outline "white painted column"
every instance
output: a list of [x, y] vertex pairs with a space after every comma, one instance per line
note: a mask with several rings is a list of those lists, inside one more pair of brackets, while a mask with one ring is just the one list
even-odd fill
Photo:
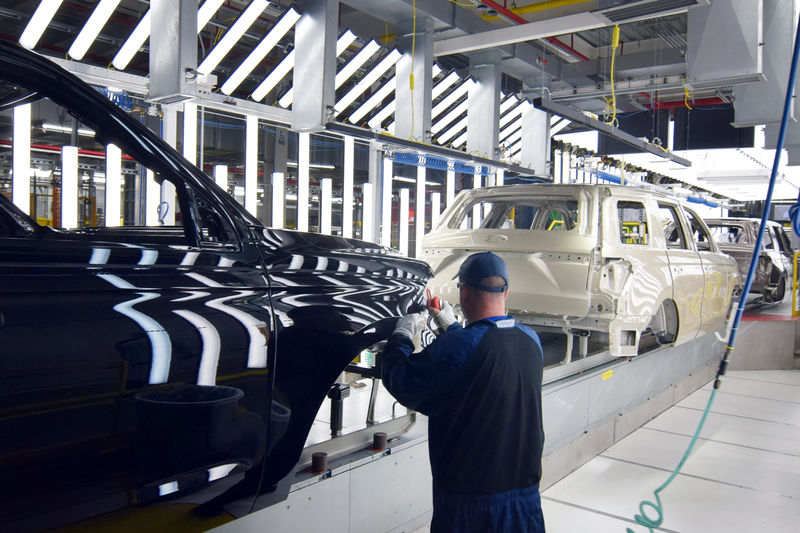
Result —
[[401, 254], [408, 255], [409, 217], [409, 189], [403, 187], [400, 191], [399, 220], [399, 250]]
[[190, 102], [184, 102], [183, 129], [183, 156], [191, 163], [196, 165], [197, 159], [197, 105]]
[[498, 186], [503, 186], [504, 184], [504, 174], [505, 170], [503, 168], [499, 168], [496, 170], [495, 181], [495, 185]]
[[454, 199], [455, 195], [455, 170], [447, 170], [446, 179], [446, 207], [449, 207], [452, 203]]
[[355, 138], [348, 136], [344, 136], [344, 154], [342, 204], [342, 235], [348, 239], [353, 236], [353, 190], [354, 168], [354, 150]]
[[214, 178], [217, 185], [223, 189], [227, 194], [228, 184], [228, 170], [227, 165], [214, 165]]
[[272, 227], [280, 229], [284, 229], [284, 210], [285, 182], [284, 174], [281, 172], [272, 172]]
[[73, 229], [78, 227], [78, 147], [74, 146], [63, 146], [61, 153], [61, 227], [67, 229]]
[[[164, 225], [175, 225], [176, 190], [173, 183], [166, 179], [161, 182], [160, 202], [162, 203], [166, 202], [166, 213], [164, 216]], [[173, 106], [164, 106], [164, 113], [162, 125], [163, 129], [163, 138], [172, 148], [177, 148], [177, 108]], [[160, 203], [159, 209], [165, 209]]]
[[392, 191], [393, 169], [392, 160], [384, 156], [383, 161], [383, 180], [381, 220], [381, 235], [380, 244], [387, 247], [391, 247], [391, 231], [392, 215], [391, 211], [392, 205]]
[[310, 134], [306, 132], [300, 132], [298, 135], [298, 167], [297, 210], [297, 229], [300, 231], [308, 231], [309, 223], [309, 198], [310, 194], [309, 185], [310, 151]]
[[[473, 206], [473, 210], [472, 229], [478, 229], [480, 225], [481, 220], [482, 206], [479, 202]], [[475, 189], [481, 188], [482, 184], [481, 167], [480, 165], [476, 165], [475, 169], [473, 187]]]
[[106, 166], [105, 173], [106, 177], [105, 188], [105, 225], [108, 227], [116, 227], [121, 225], [121, 194], [122, 184], [121, 161], [121, 150], [113, 144], [109, 144], [106, 148]]
[[257, 214], [257, 193], [258, 151], [258, 118], [253, 115], [246, 115], [245, 150], [245, 174], [244, 178], [245, 194], [244, 206], [247, 211], [255, 217]]
[[17, 105], [13, 110], [13, 134], [12, 161], [12, 202], [25, 213], [30, 215], [30, 188], [31, 154], [30, 146], [31, 140], [31, 104]]
[[332, 235], [332, 225], [331, 221], [332, 211], [332, 178], [322, 178], [321, 183], [320, 208], [320, 233], [327, 235]]
[[438, 225], [440, 217], [441, 201], [441, 196], [440, 192], [432, 192], [431, 195], [431, 226], [432, 230]]
[[367, 182], [362, 184], [362, 240], [369, 242], [374, 242], [375, 240], [374, 223], [374, 195], [373, 184]]
[[420, 258], [422, 254], [422, 240], [424, 236], [426, 215], [425, 207], [425, 195], [426, 167], [418, 165], [417, 170], [416, 195], [415, 202], [415, 249], [414, 258]]
[[159, 207], [161, 200], [161, 188], [154, 178], [154, 173], [151, 169], [146, 169], [145, 176], [145, 226], [155, 226], [159, 225]]

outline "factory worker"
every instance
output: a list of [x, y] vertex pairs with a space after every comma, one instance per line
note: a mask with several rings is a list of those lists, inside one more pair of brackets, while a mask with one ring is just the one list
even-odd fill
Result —
[[433, 516], [431, 527], [432, 533], [448, 531], [544, 532], [544, 524], [538, 487], [541, 474], [541, 457], [544, 438], [541, 403], [543, 353], [540, 341], [533, 331], [505, 314], [509, 275], [505, 262], [491, 251], [471, 255], [462, 264], [458, 272], [459, 302], [467, 323], [465, 328], [457, 322], [451, 304], [444, 302], [439, 306], [429, 300], [428, 308], [444, 331], [433, 343], [419, 353], [413, 354], [413, 340], [425, 327], [425, 311], [400, 318], [382, 356], [382, 378], [388, 390], [403, 404], [429, 417], [429, 448], [433, 482]]

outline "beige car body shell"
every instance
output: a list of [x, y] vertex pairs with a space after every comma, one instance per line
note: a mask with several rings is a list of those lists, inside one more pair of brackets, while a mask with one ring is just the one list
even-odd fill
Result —
[[[669, 342], [681, 343], [723, 327], [735, 289], [741, 284], [735, 260], [719, 251], [713, 241], [701, 244], [692, 242], [690, 216], [705, 228], [700, 218], [671, 197], [644, 189], [621, 186], [534, 184], [463, 190], [443, 215], [440, 222], [423, 240], [423, 258], [432, 266], [434, 277], [429, 284], [432, 294], [456, 303], [458, 298], [455, 276], [463, 259], [472, 253], [489, 250], [498, 254], [506, 261], [510, 273], [508, 312], [526, 324], [561, 327], [567, 333], [600, 331], [608, 333], [610, 353], [615, 356], [637, 356], [640, 336], [652, 323], [664, 303], [672, 301], [677, 312], [677, 335]], [[501, 201], [505, 199], [573, 199], [578, 201], [578, 219], [573, 229], [566, 231], [523, 229], [453, 229], [451, 220], [477, 201]], [[645, 244], [629, 244], [621, 238], [617, 206], [618, 202], [637, 202], [645, 207], [648, 236]], [[673, 209], [687, 235], [683, 249], [668, 246], [664, 230], [668, 224], [660, 214], [666, 206]]]

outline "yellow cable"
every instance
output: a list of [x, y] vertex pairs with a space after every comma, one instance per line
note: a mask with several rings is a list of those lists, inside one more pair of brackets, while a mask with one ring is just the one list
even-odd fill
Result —
[[605, 123], [609, 124], [613, 124], [616, 119], [617, 108], [616, 105], [615, 84], [614, 71], [616, 50], [619, 44], [619, 26], [615, 24], [612, 37], [612, 52], [610, 72], [612, 99], [612, 114], [610, 120]]
[[685, 84], [685, 80], [683, 76], [681, 78], [682, 80], [684, 92], [684, 103], [687, 108], [687, 109], [692, 110], [693, 108], [689, 105], [688, 100], [690, 96], [690, 92], [688, 88]]
[[464, 3], [459, 2], [455, 0], [449, 0], [450, 2], [463, 7], [475, 7], [474, 4]]
[[415, 0], [412, 0], [412, 48], [411, 52], [412, 56], [411, 61], [411, 71], [409, 77], [409, 82], [411, 97], [411, 126], [409, 138], [408, 140], [413, 140], [415, 123], [415, 115], [414, 102], [415, 92], [414, 79], [415, 57], [416, 26], [416, 9]]

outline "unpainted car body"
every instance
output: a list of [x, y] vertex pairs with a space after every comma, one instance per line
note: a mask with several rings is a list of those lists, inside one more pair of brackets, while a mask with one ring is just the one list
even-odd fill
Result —
[[[759, 294], [765, 303], [782, 301], [793, 280], [793, 271], [794, 251], [782, 225], [774, 221], [767, 221], [758, 261], [749, 294]], [[727, 218], [706, 218], [705, 220], [720, 250], [730, 255], [736, 260], [741, 276], [746, 277], [750, 266], [761, 221], [759, 218], [729, 217]]]
[[[47, 97], [93, 130], [100, 143], [113, 143], [144, 169], [174, 185], [181, 214], [175, 226], [57, 229], [41, 226], [0, 194], [0, 480], [0, 513], [5, 528], [16, 531], [50, 530], [116, 512], [126, 520], [153, 505], [179, 503], [178, 511], [202, 504], [204, 515], [211, 515], [230, 503], [245, 513], [271, 502], [275, 487], [296, 465], [314, 417], [334, 380], [360, 351], [389, 337], [397, 317], [423, 302], [423, 290], [431, 273], [427, 265], [367, 242], [307, 233], [268, 229], [166, 143], [96, 91], [45, 58], [0, 41], [0, 98], [6, 109]], [[189, 527], [156, 519], [145, 527], [153, 531]], [[191, 527], [206, 528], [196, 520]]]
[[[732, 296], [740, 282], [735, 262], [712, 243], [695, 243], [692, 238], [695, 227], [708, 233], [699, 217], [666, 195], [629, 187], [601, 185], [534, 185], [493, 187], [462, 191], [445, 213], [439, 225], [424, 238], [424, 257], [436, 274], [430, 285], [434, 294], [450, 300], [458, 300], [454, 276], [462, 260], [472, 252], [490, 250], [504, 258], [510, 270], [509, 313], [534, 326], [557, 327], [570, 334], [607, 334], [610, 353], [616, 356], [636, 356], [643, 331], [651, 330], [660, 343], [680, 343], [723, 326]], [[675, 222], [681, 233], [667, 236], [668, 223]]]

